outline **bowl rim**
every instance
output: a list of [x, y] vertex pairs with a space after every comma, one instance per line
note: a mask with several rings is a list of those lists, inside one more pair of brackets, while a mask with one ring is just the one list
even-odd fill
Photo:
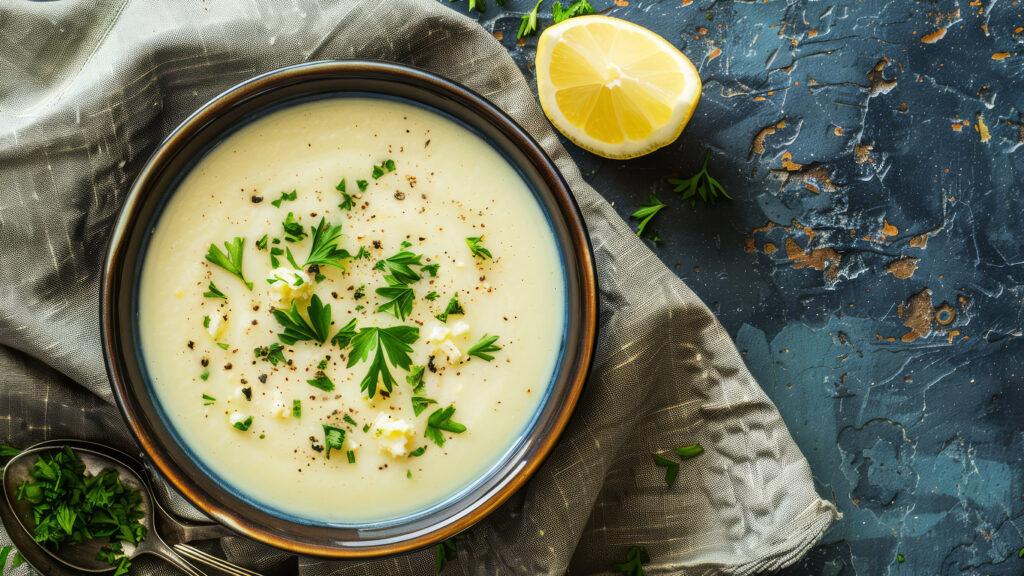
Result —
[[[362, 60], [326, 60], [299, 64], [270, 71], [239, 83], [216, 96], [182, 121], [154, 150], [133, 181], [113, 228], [103, 264], [99, 309], [104, 362], [118, 408], [142, 451], [160, 473], [186, 499], [210, 517], [245, 536], [290, 552], [328, 558], [368, 558], [402, 553], [424, 548], [461, 533], [493, 512], [530, 479], [557, 444], [577, 404], [592, 363], [596, 346], [598, 300], [597, 276], [589, 233], [574, 195], [555, 164], [538, 142], [505, 112], [474, 91], [454, 81], [411, 66], [389, 62]], [[580, 319], [577, 356], [564, 358], [573, 364], [566, 378], [568, 389], [563, 402], [552, 415], [549, 432], [535, 438], [536, 447], [504, 484], [486, 494], [484, 499], [463, 514], [401, 540], [359, 547], [342, 547], [311, 543], [269, 532], [257, 524], [248, 522], [192, 481], [181, 467], [163, 450], [155, 433], [142, 424], [141, 410], [118, 357], [124, 345], [119, 330], [119, 286], [124, 268], [133, 266], [125, 261], [130, 239], [129, 232], [152, 185], [157, 182], [167, 164], [201, 129], [224, 113], [261, 94], [308, 80], [354, 76], [372, 78], [385, 76], [408, 81], [452, 99], [490, 123], [527, 158], [527, 163], [538, 171], [558, 206], [558, 213], [564, 221], [572, 245], [562, 249], [575, 255], [578, 270]], [[558, 401], [552, 395], [545, 402]]]

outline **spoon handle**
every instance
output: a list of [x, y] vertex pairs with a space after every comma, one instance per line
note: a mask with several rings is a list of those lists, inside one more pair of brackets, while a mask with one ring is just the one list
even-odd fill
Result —
[[172, 564], [189, 576], [207, 576], [207, 574], [194, 567], [173, 549], [160, 541], [159, 545], [154, 545], [148, 550], [150, 553], [160, 557]]
[[183, 544], [175, 544], [173, 547], [178, 553], [192, 560], [217, 569], [231, 576], [262, 576], [261, 574], [247, 569], [215, 556], [209, 554], [191, 546]]

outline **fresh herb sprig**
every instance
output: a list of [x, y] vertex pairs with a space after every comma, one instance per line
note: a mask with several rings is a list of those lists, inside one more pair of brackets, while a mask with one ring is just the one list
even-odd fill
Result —
[[267, 346], [261, 346], [254, 349], [254, 358], [261, 359], [265, 362], [270, 362], [272, 366], [277, 366], [279, 362], [286, 365], [287, 361], [284, 355], [284, 347], [279, 343], [275, 342]]
[[375, 264], [374, 269], [388, 272], [398, 281], [405, 284], [409, 284], [418, 281], [423, 277], [412, 268], [412, 266], [422, 267], [421, 259], [423, 255], [404, 250], [379, 261]]
[[690, 200], [691, 208], [695, 208], [698, 197], [707, 204], [712, 206], [716, 204], [720, 196], [732, 201], [732, 199], [722, 186], [708, 171], [710, 155], [710, 150], [707, 150], [701, 170], [692, 177], [685, 179], [668, 179], [669, 183], [675, 186], [673, 191], [682, 193], [682, 201]]
[[450, 405], [447, 408], [435, 410], [428, 418], [427, 426], [424, 433], [425, 437], [433, 441], [439, 446], [443, 446], [445, 442], [443, 431], [446, 431], [458, 434], [466, 431], [466, 426], [452, 420], [455, 410], [454, 406]]
[[464, 310], [459, 301], [457, 291], [449, 301], [444, 311], [436, 316], [435, 317], [442, 322], [446, 323], [449, 315], [464, 315]]
[[252, 290], [254, 284], [245, 279], [242, 271], [242, 267], [244, 244], [244, 238], [236, 237], [230, 242], [224, 242], [226, 253], [221, 251], [215, 244], [211, 244], [205, 257], [210, 262], [224, 269], [230, 273], [236, 276], [246, 285], [249, 290]]
[[322, 425], [325, 436], [324, 444], [326, 448], [325, 458], [329, 459], [332, 450], [341, 450], [346, 436], [346, 431], [340, 428], [324, 424]]
[[652, 193], [649, 193], [648, 203], [643, 205], [634, 212], [630, 217], [639, 221], [637, 232], [637, 236], [643, 236], [647, 226], [655, 215], [667, 206]]
[[342, 194], [343, 201], [338, 207], [343, 210], [350, 211], [354, 206], [353, 197], [346, 192], [346, 181], [344, 177], [336, 187], [336, 190]]
[[491, 252], [482, 245], [482, 237], [467, 237], [465, 240], [473, 256], [483, 259], [493, 259]]
[[627, 553], [626, 562], [617, 563], [612, 566], [612, 570], [629, 576], [645, 576], [642, 565], [650, 562], [650, 558], [649, 554], [645, 548], [633, 545]]
[[394, 171], [396, 167], [394, 161], [391, 159], [387, 159], [379, 165], [375, 165], [372, 171], [372, 178], [376, 180], [380, 178], [386, 174]]
[[272, 202], [270, 203], [279, 209], [283, 201], [295, 201], [297, 198], [297, 192], [298, 191], [294, 190], [290, 192], [282, 192], [280, 197]]
[[557, 1], [553, 3], [553, 20], [556, 24], [573, 17], [592, 14], [594, 13], [594, 8], [589, 4], [587, 0], [579, 0], [563, 10], [561, 3]]
[[212, 281], [208, 284], [208, 290], [203, 293], [204, 297], [227, 299], [227, 296], [222, 291], [218, 289]]
[[311, 227], [312, 246], [304, 267], [308, 267], [312, 265], [321, 266], [332, 266], [344, 270], [341, 260], [353, 257], [347, 250], [339, 247], [338, 245], [342, 237], [342, 226], [327, 223], [322, 217], [317, 227]]
[[490, 336], [485, 334], [478, 342], [469, 348], [466, 355], [475, 356], [487, 361], [493, 360], [494, 356], [488, 353], [501, 350], [502, 348], [493, 344], [498, 339], [498, 335]]
[[415, 297], [415, 292], [410, 286], [397, 280], [394, 276], [388, 275], [384, 278], [388, 282], [388, 286], [376, 288], [376, 293], [388, 300], [376, 309], [380, 312], [386, 312], [390, 313], [400, 320], [405, 320], [411, 313]]
[[300, 242], [306, 235], [305, 229], [297, 219], [293, 212], [289, 212], [282, 224], [284, 231], [284, 240], [288, 242]]
[[331, 304], [323, 305], [319, 297], [315, 294], [306, 308], [308, 321], [299, 313], [296, 303], [292, 302], [290, 310], [274, 309], [273, 314], [275, 318], [284, 328], [284, 332], [278, 334], [279, 340], [286, 345], [294, 345], [297, 341], [315, 340], [322, 344], [328, 339], [331, 320]]
[[517, 35], [517, 39], [522, 39], [531, 35], [537, 31], [538, 10], [543, 0], [538, 0], [538, 1], [533, 10], [521, 17], [521, 23]]
[[400, 325], [387, 328], [363, 328], [351, 341], [351, 351], [347, 364], [349, 368], [362, 361], [367, 361], [370, 355], [374, 354], [367, 373], [362, 380], [360, 387], [371, 399], [376, 394], [378, 383], [382, 381], [389, 394], [396, 382], [388, 366], [388, 361], [395, 367], [409, 371], [412, 364], [411, 354], [412, 346], [420, 336], [418, 327]]
[[350, 344], [352, 339], [357, 333], [356, 327], [357, 323], [357, 319], [352, 319], [335, 334], [331, 339], [332, 344], [336, 345], [342, 349], [346, 348]]

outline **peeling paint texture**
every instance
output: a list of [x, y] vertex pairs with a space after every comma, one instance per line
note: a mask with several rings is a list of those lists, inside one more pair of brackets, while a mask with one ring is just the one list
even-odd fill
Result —
[[[650, 223], [664, 241], [653, 248], [718, 314], [759, 381], [778, 406], [813, 469], [820, 493], [832, 498], [845, 516], [805, 558], [784, 575], [973, 574], [1022, 575], [1024, 560], [1016, 556], [1024, 544], [1024, 139], [1024, 0], [839, 1], [590, 0], [598, 12], [647, 26], [679, 47], [697, 66], [705, 88], [695, 115], [679, 141], [644, 158], [625, 162], [600, 159], [565, 142], [587, 179], [626, 217], [653, 191], [669, 205]], [[488, 1], [488, 11], [472, 14], [503, 43], [531, 81], [537, 36], [518, 44], [515, 31], [536, 0], [507, 0], [503, 9]], [[713, 208], [683, 204], [664, 179], [691, 175], [701, 168], [705, 147], [711, 150], [711, 171], [735, 199]], [[551, 1], [540, 8], [541, 28], [551, 25]]]

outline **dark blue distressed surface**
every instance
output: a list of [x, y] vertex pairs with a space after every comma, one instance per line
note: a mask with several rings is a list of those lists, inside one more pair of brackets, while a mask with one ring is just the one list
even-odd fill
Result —
[[[651, 190], [669, 205], [651, 224], [665, 241], [653, 249], [718, 313], [759, 381], [778, 406], [813, 469], [819, 492], [835, 502], [844, 515], [806, 559], [784, 574], [1023, 574], [1024, 562], [1016, 556], [1024, 544], [1024, 310], [1024, 0], [936, 1], [738, 2], [663, 0], [590, 0], [599, 12], [633, 21], [659, 33], [684, 51], [699, 69], [705, 90], [693, 120], [677, 143], [646, 157], [626, 162], [600, 159], [566, 143], [587, 178], [626, 218]], [[736, 201], [714, 208], [684, 206], [663, 179], [692, 174], [699, 166], [705, 146], [711, 148], [713, 171]], [[531, 80], [536, 37], [518, 46], [514, 33], [533, 0], [508, 0], [502, 10], [491, 1], [485, 14], [472, 14], [498, 36]], [[551, 0], [541, 7], [542, 26], [550, 25]]]

